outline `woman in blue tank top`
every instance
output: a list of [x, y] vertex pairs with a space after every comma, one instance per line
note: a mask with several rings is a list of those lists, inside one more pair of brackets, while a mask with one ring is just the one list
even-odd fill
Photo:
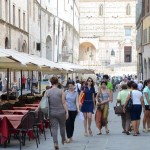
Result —
[[66, 102], [68, 107], [68, 111], [69, 117], [66, 121], [66, 128], [67, 138], [66, 143], [70, 143], [72, 140], [73, 135], [74, 131], [74, 127], [75, 119], [77, 115], [77, 114], [79, 111], [78, 95], [78, 93], [79, 92], [75, 91], [75, 85], [74, 81], [71, 81], [67, 83], [69, 88], [70, 89], [65, 92], [66, 96]]

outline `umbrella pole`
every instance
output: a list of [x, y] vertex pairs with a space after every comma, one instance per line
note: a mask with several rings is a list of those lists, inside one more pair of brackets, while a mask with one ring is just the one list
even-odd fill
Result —
[[21, 71], [21, 102], [22, 100], [22, 69]]
[[33, 71], [32, 71], [31, 84], [31, 96], [33, 92], [32, 87], [33, 89], [33, 82], [32, 84], [33, 80]]
[[11, 89], [11, 70], [10, 73], [10, 86], [9, 86]]
[[9, 100], [9, 68], [7, 68], [7, 100]]
[[39, 92], [41, 95], [41, 72], [39, 72]]

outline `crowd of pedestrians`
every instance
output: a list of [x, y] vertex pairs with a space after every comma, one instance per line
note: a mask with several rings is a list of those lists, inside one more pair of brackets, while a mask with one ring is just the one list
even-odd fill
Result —
[[[150, 131], [150, 107], [149, 109], [150, 101], [150, 79], [144, 81], [144, 84], [142, 81], [138, 81], [137, 77], [133, 80], [128, 80], [127, 78], [127, 83], [124, 83], [120, 85], [120, 91], [118, 94], [117, 100], [121, 105], [123, 108], [124, 112], [125, 113], [121, 114], [122, 123], [123, 133], [127, 133], [125, 134], [130, 135], [131, 128], [132, 130], [133, 128], [133, 136], [137, 136], [140, 134], [139, 130], [140, 122], [142, 111], [142, 109], [144, 114], [143, 121], [143, 132], [147, 132]], [[129, 109], [127, 109], [127, 106], [130, 100], [132, 100], [132, 107]]]
[[[75, 82], [68, 77], [67, 86], [67, 90], [62, 89], [58, 82], [59, 82], [58, 77], [52, 77], [51, 80], [52, 87], [46, 90], [45, 92], [49, 99], [49, 105], [50, 110], [49, 114], [52, 131], [53, 140], [55, 149], [59, 149], [57, 136], [58, 128], [60, 126], [60, 133], [62, 140], [62, 144], [72, 142], [75, 128], [75, 120], [78, 114], [83, 114], [84, 119], [83, 124], [84, 129], [83, 133], [85, 137], [89, 136], [93, 136], [92, 128], [91, 127], [93, 114], [95, 113], [95, 124], [99, 131], [97, 135], [103, 134], [102, 129], [104, 126], [106, 134], [109, 134], [108, 118], [109, 114], [109, 103], [113, 101], [113, 93], [117, 88], [112, 84], [116, 80], [113, 78], [111, 78], [107, 75], [103, 75], [99, 81], [98, 77], [95, 82], [90, 76], [86, 81], [80, 81], [77, 77]], [[138, 81], [136, 75], [135, 78], [127, 77], [122, 78], [121, 80], [116, 82], [116, 87], [117, 85], [119, 91], [117, 98], [117, 103], [121, 104], [123, 111], [121, 115], [122, 125], [123, 130], [122, 133], [129, 135], [131, 134], [131, 130], [133, 130], [133, 135], [137, 137], [140, 133], [139, 130], [142, 108], [144, 113], [143, 122], [143, 132], [148, 132], [150, 129], [150, 100], [149, 102], [150, 96], [150, 79], [149, 79], [143, 83], [142, 81]], [[132, 100], [132, 107], [128, 110], [127, 106], [130, 100]], [[84, 94], [84, 101], [80, 100]]]

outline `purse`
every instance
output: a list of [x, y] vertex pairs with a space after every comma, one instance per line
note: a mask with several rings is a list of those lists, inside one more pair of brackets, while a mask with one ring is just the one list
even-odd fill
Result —
[[126, 108], [127, 111], [130, 111], [133, 107], [132, 92], [131, 90], [130, 95], [130, 99], [129, 99], [127, 104], [125, 108]]
[[124, 113], [123, 108], [121, 105], [121, 102], [120, 105], [116, 105], [119, 103], [117, 102], [115, 107], [114, 108], [115, 114], [119, 115]]
[[[105, 104], [101, 104], [97, 105], [97, 110], [102, 111], [104, 108]], [[103, 95], [101, 91], [101, 90], [100, 88], [100, 92], [102, 100], [103, 100]]]
[[39, 107], [41, 111], [42, 112], [46, 114], [48, 114], [49, 110], [49, 105], [48, 98], [49, 97], [46, 96], [42, 97], [42, 98], [40, 102]]
[[84, 88], [84, 92], [83, 90], [82, 94], [80, 94], [80, 100], [79, 100], [82, 105], [85, 99], [85, 86]]

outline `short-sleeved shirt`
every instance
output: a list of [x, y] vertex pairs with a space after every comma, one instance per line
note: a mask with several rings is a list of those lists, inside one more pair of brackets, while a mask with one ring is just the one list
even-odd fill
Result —
[[148, 93], [148, 97], [150, 100], [150, 90], [148, 86], [146, 86], [143, 91], [143, 96], [145, 105], [149, 105], [146, 98], [144, 93]]
[[69, 90], [66, 90], [68, 91], [65, 91], [66, 95], [66, 101], [68, 108], [68, 110], [72, 111], [76, 111], [77, 109], [76, 103], [76, 99], [78, 95], [78, 92], [74, 91], [73, 93], [69, 92]]
[[92, 87], [89, 89], [87, 85], [86, 87], [82, 87], [82, 91], [86, 92], [85, 93], [85, 100], [89, 100], [87, 101], [92, 100], [93, 102], [93, 94], [95, 94], [95, 89], [96, 88]]
[[132, 95], [133, 105], [141, 105], [141, 100], [140, 100], [142, 96], [142, 93], [140, 91], [136, 90], [132, 90]]
[[113, 90], [113, 86], [111, 82], [107, 82], [107, 87], [109, 90]]
[[123, 90], [118, 93], [117, 99], [121, 101], [121, 105], [124, 105], [128, 96], [130, 92], [130, 90], [126, 89], [128, 90]]

